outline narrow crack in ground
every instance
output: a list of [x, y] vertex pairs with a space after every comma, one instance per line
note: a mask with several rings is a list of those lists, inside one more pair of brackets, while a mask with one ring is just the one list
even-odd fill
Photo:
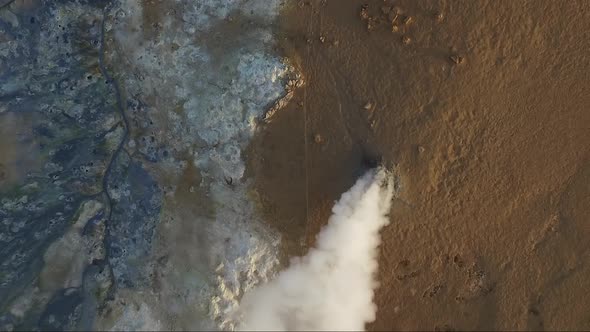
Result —
[[[108, 191], [108, 182], [111, 171], [116, 160], [129, 136], [129, 123], [125, 111], [124, 105], [122, 101], [120, 89], [117, 81], [109, 74], [104, 62], [105, 54], [105, 26], [108, 14], [111, 4], [107, 4], [103, 10], [103, 18], [101, 23], [100, 46], [98, 57], [98, 64], [101, 73], [107, 82], [113, 85], [116, 101], [116, 107], [121, 117], [123, 125], [123, 136], [112, 156], [105, 170], [102, 180], [102, 189], [101, 193], [106, 197], [106, 201], [108, 212], [105, 219], [105, 235], [103, 240], [105, 248], [105, 262], [109, 267], [111, 276], [113, 276], [112, 266], [108, 262], [108, 256], [110, 249], [108, 238], [109, 238], [110, 229], [109, 224], [112, 217], [112, 199]], [[116, 289], [116, 279], [112, 278], [113, 285], [112, 290]]]

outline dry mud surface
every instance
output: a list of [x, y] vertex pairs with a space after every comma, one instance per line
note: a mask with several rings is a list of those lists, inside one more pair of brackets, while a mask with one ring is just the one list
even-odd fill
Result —
[[303, 253], [329, 215], [334, 200], [352, 184], [362, 168], [377, 159], [396, 167], [401, 179], [401, 193], [391, 211], [392, 223], [383, 230], [379, 272], [380, 288], [376, 291], [377, 319], [369, 328], [373, 330], [403, 329], [468, 330], [513, 329], [590, 330], [590, 298], [584, 295], [590, 287], [590, 109], [589, 79], [590, 67], [590, 1], [385, 1], [329, 0], [325, 1], [295, 1], [283, 13], [279, 35], [282, 50], [305, 77], [305, 86], [299, 89], [287, 107], [276, 114], [254, 138], [248, 150], [247, 175], [254, 177], [267, 220], [283, 233], [286, 252], [295, 255]]

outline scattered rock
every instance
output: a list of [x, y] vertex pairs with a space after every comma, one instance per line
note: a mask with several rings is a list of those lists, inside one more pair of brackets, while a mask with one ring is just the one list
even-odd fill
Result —
[[436, 285], [431, 288], [433, 289], [427, 290], [423, 293], [423, 297], [429, 297], [431, 298], [438, 294], [444, 287], [443, 285]]
[[442, 12], [435, 12], [434, 17], [435, 21], [438, 23], [442, 22], [444, 18], [444, 16]]
[[375, 27], [377, 23], [377, 21], [375, 17], [371, 17], [369, 14], [368, 8], [368, 4], [362, 4], [360, 12], [360, 16], [361, 20], [367, 21], [367, 30], [370, 31], [374, 30]]
[[408, 25], [412, 23], [414, 19], [410, 16], [406, 16], [406, 18], [405, 16], [402, 22], [404, 25]]
[[374, 119], [370, 121], [370, 125], [371, 129], [374, 129], [375, 128], [377, 124], [377, 120], [375, 119]]
[[396, 23], [399, 16], [396, 11], [392, 11], [386, 16], [388, 16], [388, 20], [392, 23], [390, 24], [394, 24]]
[[403, 281], [409, 279], [417, 277], [419, 274], [419, 272], [417, 271], [413, 271], [413, 272], [406, 274], [404, 274], [396, 276], [396, 277], [399, 281]]
[[231, 177], [224, 177], [224, 179], [227, 185], [231, 187], [235, 186], [234, 185], [233, 178]]
[[369, 19], [368, 8], [368, 4], [363, 4], [361, 7], [360, 13], [360, 17], [362, 20], [366, 20]]
[[458, 55], [454, 54], [456, 55], [452, 55], [448, 58], [456, 65], [462, 64], [464, 62], [464, 58], [462, 56]]
[[408, 25], [413, 22], [413, 17], [408, 15], [403, 18], [403, 20], [399, 19], [402, 12], [400, 8], [388, 5], [383, 6], [380, 8], [380, 12], [373, 12], [373, 15], [371, 15], [368, 4], [361, 5], [360, 16], [361, 20], [366, 21], [368, 31], [374, 30], [378, 25], [391, 26], [392, 32], [396, 32], [400, 30], [399, 24]]
[[490, 282], [486, 272], [484, 271], [475, 264], [469, 268], [468, 273], [467, 290], [475, 296], [484, 296], [488, 294], [494, 290], [494, 284]]
[[367, 21], [367, 30], [370, 31], [374, 30], [376, 26], [376, 19], [372, 18], [369, 18]]
[[324, 141], [323, 137], [319, 134], [316, 134], [314, 137], [314, 142], [317, 144], [322, 144]]

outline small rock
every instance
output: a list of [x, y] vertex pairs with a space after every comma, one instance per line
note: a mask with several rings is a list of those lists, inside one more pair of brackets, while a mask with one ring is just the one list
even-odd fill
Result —
[[462, 64], [464, 62], [464, 58], [462, 56], [456, 55], [451, 55], [449, 58], [454, 64], [459, 65], [457, 64]]
[[367, 21], [367, 30], [370, 31], [374, 30], [376, 25], [376, 22], [374, 18], [369, 18]]
[[422, 146], [418, 146], [418, 152], [421, 154], [425, 152], [425, 148]]
[[404, 25], [408, 25], [412, 23], [413, 22], [413, 18], [411, 16], [406, 16], [403, 20], [402, 22]]
[[441, 12], [436, 12], [434, 15], [435, 21], [439, 23], [443, 21], [444, 17], [443, 13]]
[[323, 143], [323, 138], [320, 134], [316, 134], [314, 137], [314, 141], [316, 144], [320, 144]]
[[399, 16], [396, 12], [392, 11], [388, 14], [388, 17], [389, 21], [393, 24], [395, 24]]
[[368, 9], [368, 4], [363, 4], [361, 7], [360, 14], [360, 18], [364, 20], [367, 20], [369, 18]]
[[321, 43], [324, 43], [326, 40], [325, 36], [320, 36], [319, 39]]
[[364, 106], [363, 108], [368, 111], [369, 111], [373, 108], [373, 104], [371, 102], [367, 102]]
[[406, 45], [410, 44], [411, 40], [411, 38], [407, 36], [402, 36], [402, 40], [401, 38], [402, 44]]

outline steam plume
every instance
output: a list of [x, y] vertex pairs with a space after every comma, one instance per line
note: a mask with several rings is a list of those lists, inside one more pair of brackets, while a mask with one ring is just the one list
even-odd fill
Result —
[[364, 330], [365, 324], [375, 319], [376, 306], [373, 302], [373, 292], [377, 285], [375, 278], [377, 267], [377, 248], [380, 243], [379, 230], [389, 222], [388, 213], [393, 193], [392, 178], [382, 169], [368, 171], [348, 192], [344, 193], [333, 208], [331, 216], [326, 227], [319, 233], [317, 247], [310, 250], [306, 256], [292, 261], [291, 265], [272, 281], [253, 290], [245, 295], [240, 306], [240, 312], [242, 316], [241, 330]]

